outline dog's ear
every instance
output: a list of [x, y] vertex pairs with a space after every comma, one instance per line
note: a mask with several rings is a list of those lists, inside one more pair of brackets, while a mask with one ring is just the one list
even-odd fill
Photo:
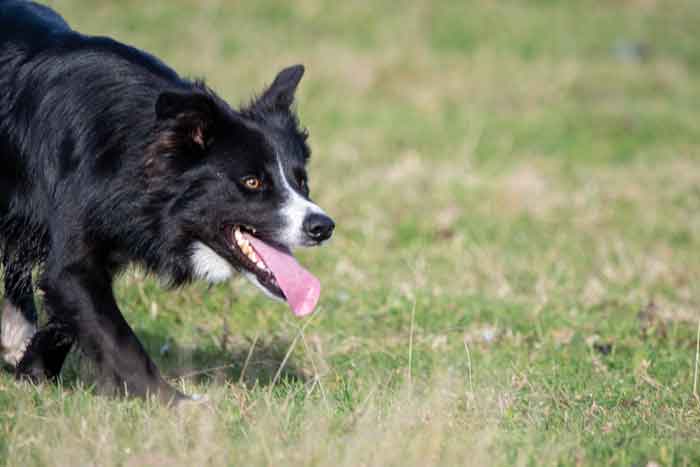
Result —
[[299, 64], [286, 68], [279, 72], [274, 81], [255, 103], [255, 106], [269, 110], [289, 110], [294, 100], [294, 95], [305, 70], [304, 66]]
[[205, 150], [209, 134], [216, 121], [217, 107], [211, 96], [200, 92], [165, 91], [160, 94], [157, 100], [155, 109], [157, 120], [173, 120], [178, 133], [190, 139], [192, 143]]

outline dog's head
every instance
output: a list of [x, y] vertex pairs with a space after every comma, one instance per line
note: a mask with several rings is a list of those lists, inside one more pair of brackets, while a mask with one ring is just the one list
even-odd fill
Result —
[[299, 265], [292, 255], [293, 248], [319, 245], [331, 237], [336, 224], [323, 210], [311, 201], [306, 166], [310, 154], [306, 131], [301, 129], [292, 107], [295, 92], [305, 69], [299, 65], [282, 70], [265, 92], [245, 108], [235, 111], [202, 84], [194, 90], [162, 92], [157, 101], [156, 116], [161, 125], [160, 134], [146, 167], [152, 178], [167, 174], [178, 193], [170, 203], [168, 216], [178, 220], [176, 224], [186, 237], [189, 274], [213, 282], [225, 280], [237, 269], [269, 296], [286, 301], [297, 315], [311, 313], [321, 292], [318, 280]]

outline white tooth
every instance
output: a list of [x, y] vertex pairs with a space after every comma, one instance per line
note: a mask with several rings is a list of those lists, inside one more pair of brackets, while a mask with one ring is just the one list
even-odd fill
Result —
[[242, 235], [239, 229], [236, 229], [234, 235], [235, 239], [239, 242], [241, 241], [242, 237]]

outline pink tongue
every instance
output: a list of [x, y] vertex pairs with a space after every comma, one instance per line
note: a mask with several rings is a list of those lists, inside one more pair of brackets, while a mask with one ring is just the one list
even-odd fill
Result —
[[267, 267], [271, 270], [280, 288], [283, 292], [292, 311], [298, 316], [304, 316], [311, 313], [317, 304], [320, 294], [320, 283], [318, 279], [300, 265], [290, 253], [279, 250], [267, 244], [248, 234], [243, 235], [249, 241], [256, 252], [262, 259]]

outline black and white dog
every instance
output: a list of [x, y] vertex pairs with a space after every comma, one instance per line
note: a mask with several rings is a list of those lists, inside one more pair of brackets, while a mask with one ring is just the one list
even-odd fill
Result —
[[[294, 94], [305, 69], [299, 65], [282, 70], [268, 88], [247, 107], [235, 110], [202, 83], [186, 80], [153, 56], [110, 39], [83, 35], [72, 30], [58, 14], [46, 7], [25, 0], [0, 0], [0, 240], [5, 291], [0, 352], [18, 376], [39, 380], [57, 377], [67, 354], [74, 343], [95, 363], [101, 376], [136, 396], [156, 395], [167, 404], [188, 399], [165, 382], [118, 309], [113, 293], [113, 277], [126, 265], [134, 261], [178, 286], [196, 278], [219, 283], [239, 271], [269, 296], [286, 301], [297, 316], [311, 313], [320, 294], [320, 282], [293, 259], [291, 248], [318, 245], [331, 237], [335, 223], [310, 199], [305, 166], [310, 154], [306, 136], [292, 109]], [[38, 329], [32, 272], [39, 266], [37, 287], [43, 291], [48, 322]]]

